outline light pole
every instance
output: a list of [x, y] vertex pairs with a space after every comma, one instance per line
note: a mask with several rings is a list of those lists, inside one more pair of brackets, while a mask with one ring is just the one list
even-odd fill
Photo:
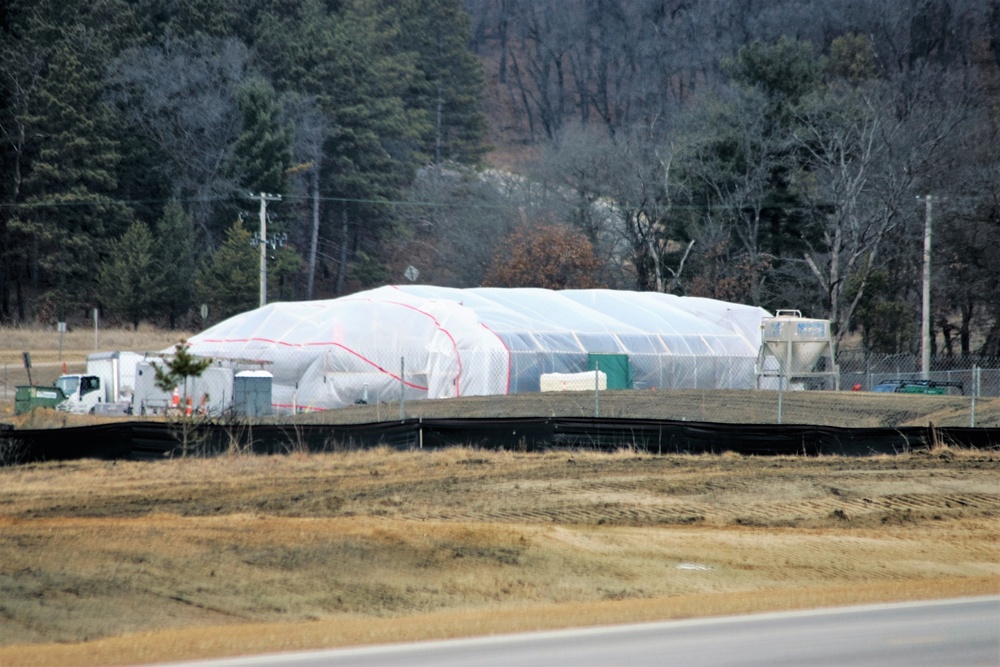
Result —
[[260, 227], [259, 238], [255, 238], [255, 244], [259, 244], [260, 248], [260, 259], [259, 278], [260, 282], [259, 291], [259, 306], [262, 307], [266, 305], [267, 301], [267, 275], [266, 258], [268, 243], [267, 239], [266, 218], [266, 212], [267, 202], [272, 201], [281, 201], [281, 195], [274, 195], [261, 192], [258, 196], [260, 200]]
[[932, 223], [932, 204], [933, 196], [929, 194], [924, 197], [917, 197], [925, 200], [925, 222], [923, 252], [922, 304], [921, 349], [921, 379], [929, 380], [930, 362], [930, 345], [931, 341], [930, 322], [930, 294], [931, 272], [931, 245]]

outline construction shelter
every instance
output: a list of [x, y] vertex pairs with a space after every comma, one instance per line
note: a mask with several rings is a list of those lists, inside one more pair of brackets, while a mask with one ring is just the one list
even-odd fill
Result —
[[275, 303], [234, 316], [190, 338], [191, 351], [233, 371], [264, 370], [272, 376], [272, 405], [277, 412], [329, 409], [365, 402], [537, 392], [544, 374], [584, 372], [598, 368], [609, 376], [608, 389], [754, 388], [755, 365], [761, 341], [761, 320], [770, 313], [760, 308], [708, 299], [655, 293], [609, 290], [565, 290], [485, 288], [461, 289], [419, 285], [384, 286], [331, 300]]

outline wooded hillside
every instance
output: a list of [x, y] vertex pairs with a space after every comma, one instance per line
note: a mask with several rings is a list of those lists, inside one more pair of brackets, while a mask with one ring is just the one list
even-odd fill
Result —
[[358, 0], [8, 0], [0, 12], [0, 322], [80, 321], [96, 306], [111, 321], [200, 327], [200, 304], [209, 305], [208, 323], [258, 305], [260, 209], [267, 200], [269, 300], [327, 298], [401, 280], [412, 265], [420, 282], [456, 286], [612, 287], [714, 297], [831, 318], [840, 334], [858, 333], [867, 351], [907, 353], [917, 348], [925, 221], [933, 220], [933, 318], [939, 355], [1000, 354], [1000, 1], [732, 0]]

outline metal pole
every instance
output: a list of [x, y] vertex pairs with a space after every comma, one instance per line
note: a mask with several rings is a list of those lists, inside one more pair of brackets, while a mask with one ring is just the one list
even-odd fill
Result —
[[931, 245], [932, 223], [932, 195], [927, 195], [924, 199], [926, 208], [924, 238], [923, 261], [922, 300], [921, 354], [921, 379], [929, 380], [930, 360], [930, 294], [931, 272]]
[[266, 305], [267, 301], [267, 271], [266, 264], [268, 243], [267, 238], [266, 211], [268, 201], [281, 201], [280, 195], [272, 195], [262, 192], [258, 194], [260, 201], [260, 213], [259, 211], [260, 222], [259, 243], [260, 247], [259, 272], [260, 274], [259, 279], [260, 283], [259, 290], [259, 306], [262, 307]]
[[401, 357], [400, 372], [400, 419], [401, 421], [405, 419], [405, 357]]
[[975, 415], [977, 398], [980, 392], [980, 386], [981, 370], [978, 365], [974, 365], [972, 375], [973, 385], [971, 393], [970, 428], [974, 428], [976, 422]]
[[595, 361], [595, 418], [599, 418], [599, 361]]
[[260, 193], [260, 209], [259, 216], [260, 232], [259, 245], [260, 249], [259, 266], [259, 306], [262, 307], [266, 305], [267, 299], [267, 293], [266, 282], [267, 278], [266, 261], [267, 244], [266, 237], [267, 232], [266, 227], [266, 213], [267, 199], [263, 193]]

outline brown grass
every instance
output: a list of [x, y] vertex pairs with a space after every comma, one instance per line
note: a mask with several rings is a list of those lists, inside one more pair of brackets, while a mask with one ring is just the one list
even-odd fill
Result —
[[81, 461], [0, 469], [0, 665], [111, 665], [278, 650], [853, 603], [1000, 592], [1000, 495], [996, 487], [1000, 456], [953, 450], [872, 459], [712, 456], [637, 456], [631, 452], [522, 454], [458, 448], [433, 452], [358, 451], [335, 454], [173, 460], [154, 463]]
[[[141, 326], [138, 330], [115, 328], [98, 330], [96, 348], [93, 329], [77, 328], [62, 334], [62, 353], [64, 359], [85, 361], [86, 355], [94, 351], [119, 350], [129, 350], [138, 352], [155, 351], [168, 348], [182, 338], [192, 335], [188, 332], [166, 330]], [[42, 362], [59, 361], [60, 335], [53, 327], [0, 327], [0, 336], [3, 342], [0, 346], [0, 363], [21, 364], [21, 351], [30, 351], [34, 360]]]

